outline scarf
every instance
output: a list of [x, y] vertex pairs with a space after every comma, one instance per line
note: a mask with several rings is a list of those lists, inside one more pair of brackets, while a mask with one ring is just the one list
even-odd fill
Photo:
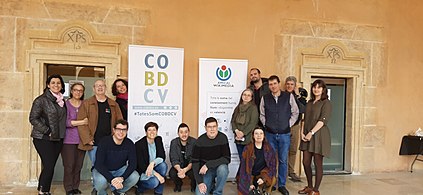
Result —
[[235, 112], [235, 122], [239, 124], [244, 125], [247, 121], [247, 117], [246, 113], [248, 109], [252, 106], [255, 106], [250, 102], [246, 104], [241, 104], [236, 108], [234, 114]]
[[128, 100], [128, 93], [124, 93], [124, 94], [119, 93], [116, 97], [121, 99]]
[[53, 93], [50, 89], [50, 91], [55, 98], [56, 96], [56, 101], [60, 107], [63, 107], [64, 106], [63, 95], [62, 93], [54, 94], [56, 93]]

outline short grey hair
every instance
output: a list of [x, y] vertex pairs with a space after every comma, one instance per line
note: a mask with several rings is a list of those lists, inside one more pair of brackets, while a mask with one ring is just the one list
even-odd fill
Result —
[[285, 79], [285, 83], [289, 81], [293, 81], [295, 85], [297, 82], [297, 80], [295, 76], [289, 76]]

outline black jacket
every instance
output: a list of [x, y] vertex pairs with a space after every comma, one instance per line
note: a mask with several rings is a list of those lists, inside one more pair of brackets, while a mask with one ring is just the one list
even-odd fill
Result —
[[29, 117], [29, 121], [33, 127], [32, 128], [31, 137], [38, 139], [44, 139], [54, 141], [58, 141], [64, 138], [65, 133], [66, 129], [66, 103], [62, 108], [56, 103], [56, 99], [50, 91], [51, 90], [46, 89], [43, 94], [37, 97], [33, 102]]
[[[137, 160], [137, 171], [140, 175], [144, 173], [145, 173], [146, 170], [150, 162], [148, 149], [147, 136], [144, 136], [144, 137], [135, 143]], [[156, 150], [156, 158], [158, 157], [163, 158], [164, 162], [166, 158], [162, 138], [159, 136], [157, 136], [154, 141], [155, 142]]]
[[[181, 152], [182, 145], [179, 137], [172, 139], [170, 146], [170, 151], [169, 153], [170, 161], [172, 165], [172, 167], [176, 165], [180, 165], [182, 169], [183, 168], [186, 168], [182, 166], [184, 159]], [[186, 152], [185, 154], [190, 163], [191, 162], [192, 150], [194, 145], [196, 141], [196, 139], [190, 136], [189, 136], [187, 140], [186, 148]]]

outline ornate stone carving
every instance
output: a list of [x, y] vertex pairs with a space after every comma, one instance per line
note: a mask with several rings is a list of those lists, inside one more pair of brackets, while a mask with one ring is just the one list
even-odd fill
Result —
[[341, 58], [341, 52], [339, 48], [333, 47], [331, 49], [330, 47], [327, 51], [327, 57], [331, 59], [331, 63], [335, 64], [337, 60], [337, 59]]
[[81, 49], [83, 44], [86, 44], [87, 42], [87, 36], [86, 32], [80, 29], [70, 29], [69, 31], [65, 33], [65, 41], [68, 42], [72, 43], [75, 46], [72, 48], [77, 49]]

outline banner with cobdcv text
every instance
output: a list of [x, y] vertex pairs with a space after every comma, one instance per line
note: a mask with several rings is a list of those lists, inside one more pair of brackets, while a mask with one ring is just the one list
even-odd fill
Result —
[[134, 45], [129, 45], [129, 66], [128, 73], [129, 87], [128, 116], [129, 126], [128, 137], [135, 142], [140, 139], [145, 135], [144, 126], [149, 121], [155, 122], [159, 125], [158, 135], [162, 137], [166, 152], [168, 154], [170, 141], [177, 136], [177, 127], [182, 121], [183, 76], [184, 60], [184, 49], [180, 48], [172, 48]]
[[207, 117], [215, 117], [218, 121], [218, 130], [227, 135], [231, 153], [231, 162], [229, 165], [230, 172], [228, 178], [230, 179], [234, 179], [239, 165], [239, 160], [237, 151], [231, 126], [231, 119], [233, 111], [239, 102], [241, 93], [246, 87], [248, 63], [247, 60], [212, 59], [205, 58], [200, 58], [199, 63], [199, 129], [199, 136], [205, 132], [204, 122]]

